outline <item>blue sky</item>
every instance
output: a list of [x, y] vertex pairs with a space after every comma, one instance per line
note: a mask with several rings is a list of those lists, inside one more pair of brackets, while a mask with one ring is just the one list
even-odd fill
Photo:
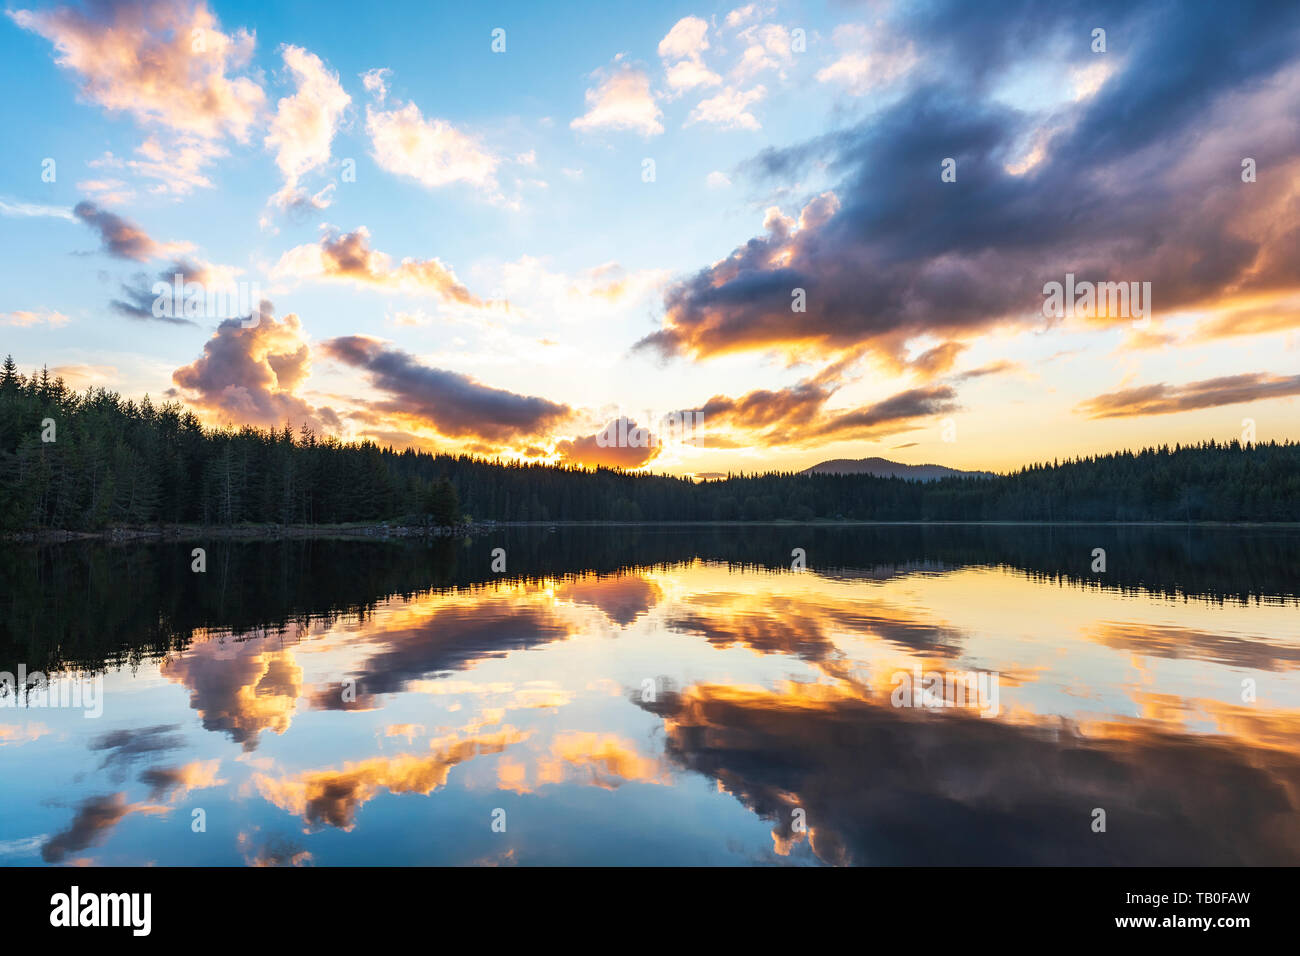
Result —
[[[211, 424], [304, 421], [347, 438], [515, 457], [697, 473], [806, 466], [824, 458], [874, 455], [984, 468], [1155, 442], [1239, 437], [1250, 419], [1259, 439], [1294, 437], [1299, 284], [1283, 253], [1296, 234], [1296, 122], [1273, 121], [1297, 89], [1296, 14], [1284, 4], [1255, 3], [1224, 19], [1159, 3], [987, 9], [959, 4], [489, 5], [385, 4], [373, 14], [318, 4], [173, 3], [9, 5], [0, 26], [0, 72], [7, 90], [0, 200], [3, 347], [26, 369], [46, 363], [72, 383], [184, 401]], [[175, 322], [117, 308], [178, 263], [202, 283], [224, 274], [268, 300], [252, 330], [220, 313]], [[1098, 281], [1152, 282], [1155, 308], [1145, 322], [1109, 313], [1060, 322], [1042, 314], [1040, 287], [1071, 272]], [[594, 438], [621, 414], [658, 433], [660, 415], [695, 410], [707, 429], [683, 446], [609, 450]], [[1249, 72], [1221, 72], [1211, 44], [1257, 51]], [[1243, 182], [1240, 162], [1258, 156], [1259, 179]], [[956, 156], [956, 183], [941, 180], [940, 162]], [[790, 311], [794, 288], [807, 290], [807, 312]]]

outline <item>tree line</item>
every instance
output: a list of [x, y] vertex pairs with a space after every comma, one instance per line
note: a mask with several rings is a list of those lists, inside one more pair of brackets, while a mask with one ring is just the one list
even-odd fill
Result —
[[1028, 466], [995, 478], [953, 477], [925, 483], [866, 475], [740, 474], [709, 480], [432, 453], [317, 435], [309, 428], [207, 428], [179, 402], [131, 401], [100, 387], [77, 393], [44, 370], [24, 377], [8, 357], [0, 374], [0, 530], [92, 530], [111, 526], [277, 524], [326, 524], [388, 521], [452, 524], [464, 517], [505, 521], [754, 521], [789, 520], [1300, 521], [1300, 443], [1207, 442], [1194, 445], [1162, 446]]

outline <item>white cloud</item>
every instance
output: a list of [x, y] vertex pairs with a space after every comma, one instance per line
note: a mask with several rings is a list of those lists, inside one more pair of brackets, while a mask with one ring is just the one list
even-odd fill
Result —
[[12, 217], [47, 217], [64, 219], [70, 221], [75, 221], [70, 208], [0, 198], [0, 215]]
[[265, 140], [265, 146], [276, 151], [276, 163], [284, 178], [284, 186], [274, 199], [284, 207], [304, 198], [297, 189], [299, 179], [311, 170], [328, 163], [331, 153], [331, 145], [344, 111], [351, 101], [340, 85], [337, 75], [329, 72], [317, 56], [300, 47], [285, 45], [281, 51], [285, 65], [293, 75], [297, 88], [294, 95], [280, 99]]
[[717, 85], [722, 82], [721, 77], [706, 67], [702, 58], [702, 53], [710, 47], [707, 37], [709, 24], [699, 17], [687, 16], [678, 21], [658, 45], [658, 52], [663, 61], [666, 81], [670, 90], [677, 94], [696, 87]]
[[414, 103], [408, 103], [402, 108], [385, 111], [367, 107], [366, 129], [372, 140], [372, 155], [381, 168], [395, 174], [412, 178], [432, 189], [458, 182], [465, 182], [496, 195], [497, 187], [495, 175], [500, 160], [472, 137], [458, 130], [449, 122], [434, 118], [426, 119]]
[[714, 86], [722, 83], [722, 78], [698, 61], [685, 60], [667, 67], [666, 72], [666, 80], [669, 87], [675, 91], [680, 92], [702, 86]]
[[688, 126], [698, 123], [706, 123], [730, 129], [759, 130], [762, 124], [748, 111], [750, 106], [762, 100], [766, 93], [766, 88], [760, 85], [748, 91], [741, 91], [729, 86], [716, 95], [700, 102], [692, 111], [684, 125]]
[[725, 25], [730, 29], [735, 29], [757, 20], [771, 10], [762, 10], [757, 3], [750, 3], [744, 6], [734, 9], [728, 13], [725, 19]]
[[778, 24], [766, 24], [747, 27], [739, 36], [748, 44], [740, 60], [730, 73], [734, 82], [742, 82], [764, 71], [778, 70], [784, 79], [783, 68], [793, 63], [790, 34], [786, 28]]
[[388, 94], [388, 79], [392, 71], [387, 68], [374, 68], [360, 75], [366, 91], [374, 96], [381, 105]]
[[587, 112], [570, 123], [571, 128], [585, 132], [601, 129], [623, 129], [638, 132], [647, 137], [663, 133], [662, 114], [651, 93], [649, 78], [645, 71], [623, 61], [620, 53], [610, 69], [596, 71], [592, 76], [598, 80], [597, 85], [587, 90], [585, 96]]
[[708, 22], [696, 16], [687, 16], [678, 21], [658, 45], [659, 56], [665, 60], [698, 59], [704, 50], [710, 48], [707, 40]]

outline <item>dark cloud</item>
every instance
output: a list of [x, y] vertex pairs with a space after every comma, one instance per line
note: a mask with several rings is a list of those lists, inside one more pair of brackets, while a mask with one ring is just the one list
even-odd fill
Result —
[[145, 233], [139, 226], [109, 211], [102, 209], [91, 201], [83, 200], [73, 208], [74, 215], [99, 234], [104, 251], [113, 257], [145, 262], [158, 254], [162, 247]]
[[102, 841], [108, 833], [127, 815], [133, 811], [133, 806], [126, 803], [123, 793], [91, 796], [80, 804], [69, 826], [55, 835], [42, 847], [41, 854], [46, 863], [61, 863], [71, 854], [87, 848]]
[[181, 748], [184, 743], [183, 737], [175, 732], [180, 725], [172, 724], [109, 732], [94, 739], [89, 743], [89, 749], [105, 753], [100, 767], [112, 767], [119, 770], [136, 760], [146, 757], [151, 757], [161, 752]]
[[340, 685], [327, 686], [311, 696], [314, 708], [331, 710], [371, 709], [378, 695], [402, 692], [411, 682], [449, 672], [466, 670], [478, 661], [505, 656], [512, 651], [533, 648], [569, 638], [569, 626], [544, 605], [523, 605], [504, 598], [497, 600], [481, 600], [473, 606], [454, 605], [441, 608], [417, 625], [373, 633], [369, 642], [378, 648], [349, 676], [356, 682], [356, 701], [344, 701]]
[[1166, 414], [1300, 394], [1300, 376], [1279, 376], [1262, 373], [1248, 373], [1193, 382], [1178, 387], [1162, 383], [1126, 389], [1093, 397], [1077, 406], [1092, 419]]
[[[931, 4], [904, 25], [922, 55], [944, 71], [920, 71], [916, 85], [857, 125], [785, 150], [769, 150], [750, 164], [760, 174], [788, 181], [816, 163], [838, 178], [833, 200], [822, 195], [806, 206], [798, 222], [769, 214], [766, 232], [665, 292], [665, 325], [638, 346], [693, 357], [794, 345], [832, 351], [863, 345], [903, 366], [906, 343], [925, 334], [951, 344], [1003, 323], [1042, 325], [1043, 285], [1072, 271], [1080, 281], [1150, 281], [1156, 310], [1169, 311], [1248, 292], [1274, 293], [1300, 287], [1300, 205], [1288, 186], [1300, 164], [1300, 125], [1277, 122], [1300, 93], [1300, 6], [1283, 2], [1236, 5], [1112, 5], [1109, 12], [1090, 6], [1012, 3], [993, 10], [958, 2]], [[1033, 114], [1006, 104], [989, 91], [1026, 63], [1025, 50], [1041, 50], [1056, 71], [1084, 70], [1105, 62], [1115, 70], [1093, 94]], [[1247, 154], [1272, 173], [1252, 185], [1241, 182], [1239, 162]], [[1105, 21], [1109, 52], [1095, 55], [1088, 47], [1091, 28]], [[940, 162], [956, 159], [957, 181], [941, 183]], [[806, 291], [807, 313], [790, 310], [795, 288]], [[1039, 162], [1020, 166], [1034, 141], [1042, 146]]]
[[829, 662], [837, 656], [836, 635], [846, 632], [872, 635], [908, 651], [923, 651], [937, 657], [956, 657], [967, 635], [940, 622], [919, 619], [906, 611], [883, 603], [857, 608], [825, 606], [814, 609], [808, 602], [794, 597], [769, 596], [761, 608], [746, 608], [739, 595], [713, 593], [685, 601], [682, 609], [669, 615], [664, 623], [671, 629], [701, 636], [716, 648], [743, 646], [762, 654], [794, 655], [811, 662]]
[[306, 423], [318, 431], [338, 431], [342, 423], [331, 407], [316, 408], [294, 393], [310, 371], [310, 350], [303, 337], [298, 316], [291, 314], [276, 322], [271, 303], [263, 301], [255, 320], [231, 319], [221, 322], [212, 337], [205, 343], [202, 356], [173, 373], [172, 379], [190, 404], [237, 422], [275, 428], [287, 421], [295, 425]]
[[[1294, 865], [1300, 858], [1300, 822], [1287, 795], [1300, 788], [1300, 759], [1286, 746], [1116, 722], [1094, 726], [1085, 734], [1054, 717], [1008, 721], [980, 717], [968, 709], [933, 711], [890, 706], [890, 696], [836, 697], [826, 685], [815, 685], [815, 693], [698, 685], [643, 707], [665, 717], [666, 754], [675, 764], [714, 780], [757, 815], [773, 821], [777, 849], [793, 851], [803, 836], [792, 831], [793, 808], [805, 810], [812, 853], [824, 862], [845, 865]], [[1103, 840], [1089, 828], [1093, 807], [1106, 807], [1108, 830]], [[1259, 717], [1251, 708], [1236, 708], [1233, 716], [1243, 721]]]
[[450, 437], [475, 437], [498, 441], [543, 434], [572, 415], [571, 407], [538, 397], [522, 395], [481, 384], [462, 374], [426, 366], [408, 353], [363, 336], [346, 336], [325, 341], [320, 347], [325, 354], [344, 364], [365, 370], [372, 385], [393, 398], [372, 406], [379, 411], [416, 417], [435, 427], [440, 434]]
[[[925, 386], [907, 390], [867, 406], [838, 410], [824, 408], [839, 386], [834, 380], [843, 370], [834, 365], [818, 375], [791, 387], [777, 390], [757, 389], [738, 398], [716, 395], [699, 407], [678, 412], [680, 420], [700, 422], [700, 434], [688, 443], [702, 448], [790, 445], [854, 439], [870, 439], [914, 427], [921, 419], [958, 410], [955, 391], [947, 385]], [[713, 433], [718, 429], [742, 432], [743, 441], [735, 441]]]
[[890, 431], [903, 424], [922, 418], [958, 410], [954, 390], [946, 385], [910, 389], [869, 406], [830, 415], [815, 428], [814, 435], [825, 438], [843, 438], [874, 434], [881, 430]]
[[[260, 309], [258, 301], [242, 302], [235, 288], [218, 280], [209, 266], [185, 259], [178, 259], [151, 279], [146, 273], [138, 273], [121, 286], [124, 298], [112, 300], [109, 305], [117, 313], [134, 320], [163, 322], [168, 324], [198, 326], [190, 316], [218, 319], [249, 318]], [[176, 296], [178, 277], [181, 296]], [[167, 288], [155, 290], [159, 284]]]

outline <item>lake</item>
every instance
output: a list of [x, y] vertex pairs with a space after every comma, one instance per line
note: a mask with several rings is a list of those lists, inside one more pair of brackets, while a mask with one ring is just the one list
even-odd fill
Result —
[[[47, 692], [8, 685], [0, 704], [0, 865], [501, 865], [1300, 864], [1300, 530], [1294, 528], [776, 525], [511, 528], [464, 540], [228, 540], [7, 547], [0, 559], [0, 669], [49, 675]], [[204, 548], [205, 571], [193, 571], [193, 548]]]

